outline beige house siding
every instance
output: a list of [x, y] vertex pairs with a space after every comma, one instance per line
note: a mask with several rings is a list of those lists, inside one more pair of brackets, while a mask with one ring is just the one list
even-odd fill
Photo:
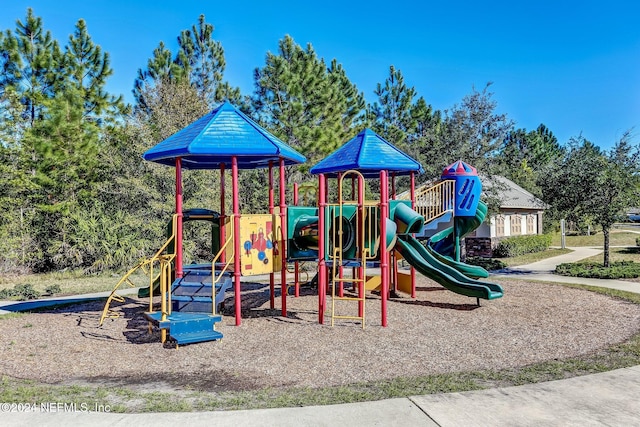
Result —
[[512, 209], [506, 210], [501, 209], [501, 213], [490, 217], [488, 230], [489, 234], [480, 233], [478, 237], [488, 237], [495, 238], [521, 235], [542, 234], [542, 215], [543, 211], [517, 210]]

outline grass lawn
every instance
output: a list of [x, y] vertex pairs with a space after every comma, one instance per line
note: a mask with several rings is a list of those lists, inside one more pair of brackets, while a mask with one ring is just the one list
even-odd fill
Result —
[[[587, 246], [602, 247], [604, 243], [604, 238], [602, 232], [598, 232], [589, 236], [583, 235], [566, 235], [566, 246]], [[640, 234], [634, 233], [620, 229], [612, 229], [610, 233], [610, 246], [636, 246], [636, 238], [640, 236]], [[555, 233], [552, 238], [552, 246], [561, 246], [561, 237], [560, 233]]]
[[[60, 287], [60, 292], [55, 294], [56, 296], [85, 294], [90, 293], [107, 291], [111, 291], [118, 282], [124, 273], [104, 273], [100, 275], [84, 275], [80, 272], [53, 272], [55, 273], [37, 274], [31, 274], [15, 276], [4, 276], [0, 277], [0, 290], [13, 288], [17, 285], [31, 284], [35, 290], [41, 294], [45, 294], [47, 289], [56, 285]], [[148, 277], [141, 273], [137, 273], [132, 276], [132, 282], [139, 286], [148, 286]], [[122, 284], [124, 288], [129, 287], [125, 284]]]
[[570, 249], [562, 249], [559, 248], [555, 249], [549, 249], [546, 251], [534, 253], [527, 254], [515, 257], [501, 258], [495, 258], [504, 263], [509, 267], [523, 265], [533, 263], [545, 259], [561, 255], [572, 252]]
[[[640, 263], [640, 247], [634, 247], [622, 248], [610, 248], [610, 262], [625, 261], [631, 261]], [[580, 261], [581, 262], [591, 262], [604, 263], [604, 254], [602, 253], [597, 255]]]

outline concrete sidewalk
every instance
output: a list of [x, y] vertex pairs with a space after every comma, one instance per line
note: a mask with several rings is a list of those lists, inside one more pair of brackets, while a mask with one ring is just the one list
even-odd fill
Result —
[[[111, 293], [111, 291], [71, 296], [43, 298], [35, 300], [23, 301], [0, 301], [0, 315], [16, 312], [20, 312], [33, 310], [60, 305], [86, 302], [96, 300], [107, 299]], [[124, 296], [133, 295], [137, 295], [138, 288], [126, 288], [124, 289], [118, 290], [118, 294]]]
[[[51, 411], [7, 412], [6, 407], [0, 404], [0, 424], [15, 426], [51, 426], [90, 425], [94, 426], [135, 425], [142, 427], [174, 426], [178, 423], [186, 425], [247, 426], [444, 426], [640, 426], [640, 366], [557, 381], [469, 392], [429, 395], [351, 404], [254, 410], [177, 413], [116, 414], [105, 412], [59, 410]], [[549, 281], [579, 283], [625, 290], [640, 293], [640, 284], [615, 280], [582, 279], [558, 276], [551, 273], [558, 263], [572, 262], [597, 254], [600, 250], [589, 248], [573, 248], [574, 252], [528, 265], [504, 270], [495, 276]], [[93, 299], [103, 294], [93, 294]]]
[[640, 293], [640, 283], [621, 280], [601, 279], [584, 278], [564, 276], [554, 274], [555, 267], [560, 264], [576, 262], [603, 252], [601, 248], [579, 247], [569, 247], [573, 252], [539, 261], [531, 264], [504, 269], [491, 273], [495, 277], [507, 277], [527, 280], [579, 284], [603, 287], [636, 293]]
[[48, 412], [5, 412], [0, 417], [0, 424], [15, 426], [124, 426], [151, 427], [183, 425], [228, 427], [249, 426], [441, 426], [510, 426], [640, 426], [640, 366], [603, 373], [537, 384], [469, 392], [430, 395], [351, 404], [253, 410], [206, 412], [122, 414], [60, 410]]

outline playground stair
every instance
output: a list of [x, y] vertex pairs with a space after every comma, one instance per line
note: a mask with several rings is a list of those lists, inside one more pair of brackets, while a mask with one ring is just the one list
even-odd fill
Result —
[[[448, 222], [452, 220], [455, 197], [455, 182], [452, 180], [444, 180], [432, 186], [426, 185], [416, 189], [415, 194], [415, 205], [414, 210], [421, 214], [424, 218], [424, 226], [422, 232], [416, 234], [416, 237], [423, 237], [427, 231], [435, 231], [439, 224]], [[409, 200], [410, 194], [407, 192], [399, 197], [400, 199]]]
[[218, 340], [223, 338], [223, 334], [215, 330], [215, 324], [222, 320], [222, 316], [203, 313], [194, 313], [174, 312], [166, 316], [165, 320], [162, 320], [162, 313], [158, 311], [154, 312], [146, 312], [145, 316], [148, 320], [157, 324], [160, 329], [168, 330], [170, 337], [175, 341], [176, 345], [187, 344]]
[[[172, 294], [171, 298], [173, 311], [182, 312], [209, 313], [213, 312], [212, 304], [214, 303], [212, 295], [214, 295], [213, 279], [211, 269], [200, 269], [186, 270], [184, 276], [175, 280], [172, 285]], [[224, 301], [226, 291], [232, 287], [232, 279], [230, 274], [223, 274], [221, 278], [217, 272], [215, 287], [215, 297], [216, 311], [218, 311]]]

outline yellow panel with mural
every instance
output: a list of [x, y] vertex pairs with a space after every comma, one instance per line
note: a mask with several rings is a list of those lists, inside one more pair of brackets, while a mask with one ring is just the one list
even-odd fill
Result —
[[280, 217], [276, 215], [266, 214], [253, 214], [249, 215], [242, 215], [240, 219], [240, 246], [241, 274], [245, 276], [265, 274], [281, 270], [281, 240], [279, 237], [281, 234]]

